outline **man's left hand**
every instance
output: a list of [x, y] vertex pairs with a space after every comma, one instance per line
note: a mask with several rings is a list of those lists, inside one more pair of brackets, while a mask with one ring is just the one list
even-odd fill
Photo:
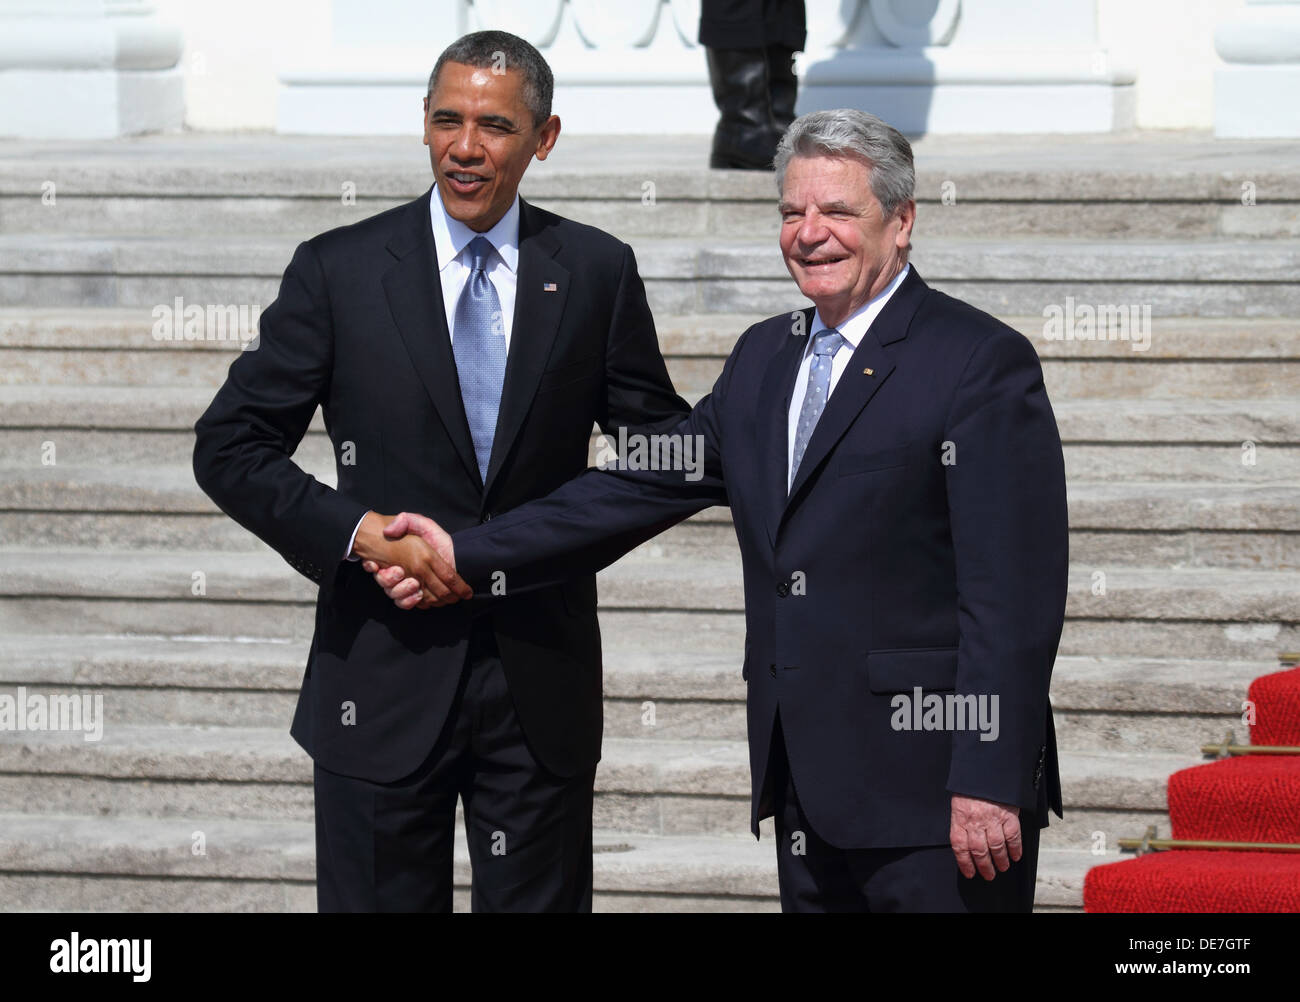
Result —
[[998, 872], [1005, 872], [1012, 862], [1021, 860], [1023, 849], [1018, 807], [975, 798], [953, 795], [951, 812], [950, 843], [963, 877], [972, 878], [977, 871], [986, 880], [992, 881]]

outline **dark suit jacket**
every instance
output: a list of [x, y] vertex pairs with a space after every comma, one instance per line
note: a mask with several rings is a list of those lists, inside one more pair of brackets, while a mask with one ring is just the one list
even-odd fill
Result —
[[[763, 784], [778, 710], [795, 785], [813, 829], [839, 848], [948, 844], [952, 792], [1021, 806], [1044, 826], [1049, 805], [1060, 814], [1060, 791], [1048, 687], [1065, 611], [1068, 547], [1063, 454], [1036, 353], [1026, 338], [988, 315], [927, 287], [913, 268], [874, 322], [829, 399], [787, 497], [787, 414], [813, 311], [772, 317], [742, 334], [713, 389], [675, 432], [703, 437], [706, 475], [695, 483], [674, 472], [589, 471], [549, 497], [453, 537], [458, 569], [478, 589], [493, 570], [508, 569], [512, 590], [527, 589], [603, 566], [662, 526], [711, 504], [730, 504], [742, 556], [747, 630], [744, 659], [753, 796], [752, 827], [771, 812]], [[897, 729], [898, 698], [920, 687], [927, 696], [998, 696], [998, 739], [981, 741], [979, 729]]]
[[[587, 575], [485, 608], [477, 602], [424, 611], [400, 611], [345, 552], [358, 519], [369, 509], [390, 515], [405, 510], [427, 514], [449, 530], [472, 526], [553, 489], [586, 468], [593, 421], [607, 430], [671, 427], [689, 411], [669, 380], [632, 250], [608, 234], [521, 202], [516, 307], [500, 412], [485, 486], [479, 477], [446, 323], [426, 195], [410, 203], [300, 244], [281, 282], [279, 297], [260, 316], [260, 347], [241, 355], [197, 427], [193, 469], [199, 484], [219, 506], [319, 585], [314, 639], [291, 732], [321, 767], [381, 782], [395, 780], [415, 770], [429, 753], [446, 718], [465, 658], [472, 615], [490, 615], [510, 690], [529, 743], [544, 766], [563, 776], [592, 768], [598, 760], [602, 726], [601, 664], [594, 577]], [[338, 490], [319, 484], [290, 460], [319, 404], [336, 454]], [[353, 724], [343, 720], [348, 702], [355, 706]]]

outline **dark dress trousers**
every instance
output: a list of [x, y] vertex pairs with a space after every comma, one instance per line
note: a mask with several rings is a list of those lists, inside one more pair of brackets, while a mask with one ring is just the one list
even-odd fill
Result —
[[[354, 780], [352, 797], [373, 798], [376, 790], [440, 782], [472, 756], [478, 736], [457, 734], [455, 718], [469, 700], [476, 713], [510, 712], [515, 738], [549, 780], [579, 779], [588, 800], [602, 733], [601, 653], [592, 573], [489, 604], [472, 602], [426, 611], [397, 609], [358, 562], [343, 559], [358, 521], [366, 511], [425, 513], [450, 531], [475, 525], [554, 489], [586, 467], [592, 423], [607, 431], [653, 431], [674, 426], [689, 410], [670, 382], [631, 247], [600, 231], [521, 202], [516, 301], [512, 337], [486, 484], [480, 479], [447, 327], [426, 196], [300, 244], [284, 274], [278, 298], [261, 314], [259, 346], [241, 355], [197, 427], [193, 469], [200, 486], [227, 513], [319, 585], [314, 634], [291, 733], [316, 762], [319, 823], [322, 770], [333, 794], [342, 779]], [[338, 489], [318, 483], [291, 459], [319, 404], [335, 451]], [[450, 889], [386, 897], [372, 886], [355, 888], [349, 907], [449, 907]], [[360, 869], [343, 883], [382, 880]], [[458, 756], [455, 769], [437, 760], [443, 751]], [[590, 807], [587, 803], [587, 877], [589, 883]]]
[[806, 17], [804, 0], [702, 0], [698, 39], [702, 46], [719, 49], [753, 49], [777, 45], [796, 51], [804, 50], [806, 39]]
[[[913, 267], [868, 330], [827, 403], [787, 493], [788, 407], [813, 316], [811, 309], [779, 315], [750, 327], [738, 340], [714, 388], [673, 433], [700, 436], [706, 463], [702, 479], [664, 470], [590, 470], [547, 498], [453, 536], [458, 568], [479, 593], [494, 570], [507, 570], [513, 595], [598, 569], [661, 528], [709, 505], [730, 504], [743, 564], [746, 623], [744, 661], [754, 830], [783, 803], [784, 782], [766, 780], [771, 763], [786, 761], [801, 815], [822, 842], [843, 851], [942, 846], [955, 875], [949, 843], [951, 795], [959, 794], [1021, 807], [1028, 826], [1046, 826], [1048, 808], [1061, 813], [1057, 755], [1047, 689], [1063, 623], [1068, 567], [1068, 537], [1062, 448], [1036, 353], [1027, 338], [981, 311], [928, 287]], [[975, 727], [902, 727], [896, 697], [997, 697], [997, 737], [986, 741]]]

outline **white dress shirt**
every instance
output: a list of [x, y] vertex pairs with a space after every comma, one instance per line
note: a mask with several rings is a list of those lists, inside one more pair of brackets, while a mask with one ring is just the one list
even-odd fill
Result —
[[[485, 271], [500, 300], [507, 353], [511, 342], [516, 295], [519, 252], [519, 198], [517, 194], [508, 210], [492, 228], [481, 235], [464, 223], [448, 216], [436, 183], [430, 195], [430, 217], [448, 333], [454, 343], [456, 309], [462, 292], [471, 274], [470, 255], [465, 248], [477, 236], [485, 236], [496, 251], [489, 258]], [[345, 555], [346, 559], [355, 560], [352, 550], [361, 522], [359, 520], [350, 539]]]
[[[874, 321], [908, 273], [911, 265], [905, 265], [898, 275], [876, 296], [853, 313], [836, 328], [848, 344], [841, 344], [832, 359], [832, 368], [827, 395], [827, 405], [839, 379], [846, 369], [853, 353]], [[808, 378], [813, 356], [812, 347], [815, 335], [828, 328], [816, 310], [795, 381], [788, 417], [787, 489], [793, 484], [793, 458], [799, 418], [806, 393]]]
[[448, 331], [454, 343], [454, 318], [461, 293], [470, 276], [470, 256], [465, 248], [477, 236], [485, 236], [497, 252], [489, 258], [486, 274], [496, 290], [501, 305], [507, 352], [511, 341], [517, 282], [520, 207], [517, 193], [509, 209], [491, 229], [482, 234], [448, 215], [435, 184], [430, 197], [430, 216]]

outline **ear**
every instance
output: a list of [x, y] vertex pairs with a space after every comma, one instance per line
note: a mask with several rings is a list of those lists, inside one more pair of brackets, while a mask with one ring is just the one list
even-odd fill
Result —
[[422, 143], [428, 147], [430, 141], [428, 115], [429, 109], [429, 97], [426, 95], [423, 100], [422, 127], [423, 138]]
[[539, 131], [538, 142], [535, 153], [538, 160], [545, 160], [556, 143], [561, 130], [561, 122], [558, 116], [552, 114], [542, 125]]
[[916, 202], [910, 198], [896, 209], [896, 216], [899, 222], [899, 229], [895, 238], [895, 244], [900, 249], [907, 249], [910, 245], [910, 239], [916, 216]]

